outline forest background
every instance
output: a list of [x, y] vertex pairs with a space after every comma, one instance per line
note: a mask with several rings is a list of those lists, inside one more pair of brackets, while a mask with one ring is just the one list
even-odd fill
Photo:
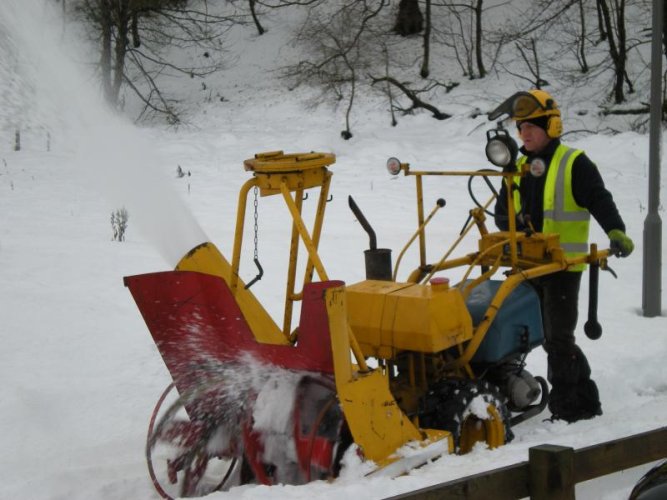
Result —
[[[302, 86], [310, 91], [304, 100], [311, 106], [328, 106], [339, 117], [342, 138], [352, 138], [357, 103], [370, 100], [387, 111], [387, 119], [394, 125], [407, 115], [423, 111], [439, 121], [464, 114], [473, 117], [491, 110], [502, 98], [496, 90], [498, 81], [513, 82], [517, 89], [542, 88], [556, 95], [565, 111], [576, 116], [596, 115], [592, 129], [571, 129], [565, 132], [614, 133], [627, 130], [646, 131], [648, 122], [648, 88], [650, 72], [651, 0], [481, 0], [459, 1], [433, 0], [245, 0], [213, 1], [200, 0], [50, 0], [59, 5], [68, 21], [62, 27], [63, 35], [85, 40], [89, 47], [87, 64], [94, 66], [96, 78], [90, 84], [98, 87], [111, 107], [142, 123], [184, 124], [203, 109], [241, 100], [237, 75], [255, 67], [263, 77], [260, 85], [274, 91], [275, 98]], [[44, 117], [33, 102], [34, 113], [29, 110], [30, 83], [15, 78], [9, 92], [3, 91], [2, 129], [10, 133], [48, 128], [58, 117]], [[268, 54], [243, 49], [244, 39], [278, 35], [281, 43]], [[21, 67], [15, 51], [7, 50], [2, 64], [9, 70]], [[667, 52], [667, 16], [663, 20], [663, 50]]]

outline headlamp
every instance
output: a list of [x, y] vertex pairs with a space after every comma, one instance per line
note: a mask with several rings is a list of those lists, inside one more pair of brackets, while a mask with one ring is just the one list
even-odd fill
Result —
[[392, 157], [387, 160], [386, 167], [388, 172], [392, 175], [398, 175], [402, 169], [402, 165], [399, 159], [395, 157]]
[[515, 164], [516, 159], [518, 152], [518, 144], [499, 123], [499, 128], [487, 131], [487, 144], [485, 150], [487, 158], [491, 163], [505, 170]]

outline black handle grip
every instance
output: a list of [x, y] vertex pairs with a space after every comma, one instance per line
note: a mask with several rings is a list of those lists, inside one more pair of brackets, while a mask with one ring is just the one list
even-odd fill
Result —
[[584, 326], [584, 331], [587, 337], [593, 340], [596, 340], [600, 338], [602, 334], [602, 328], [597, 318], [598, 296], [599, 270], [599, 263], [595, 262], [595, 263], [590, 264], [589, 273], [589, 296], [588, 319]]
[[262, 278], [264, 273], [263, 269], [258, 259], [259, 258], [254, 258], [254, 262], [258, 270], [258, 274], [249, 282], [245, 285], [244, 289], [248, 289], [254, 284]]

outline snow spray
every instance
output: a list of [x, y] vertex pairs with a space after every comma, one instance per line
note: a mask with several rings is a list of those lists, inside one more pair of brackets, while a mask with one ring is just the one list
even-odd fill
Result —
[[68, 24], [53, 2], [45, 0], [1, 0], [0, 5], [0, 91], [3, 109], [12, 113], [3, 113], [3, 129], [25, 126], [48, 131], [50, 147], [72, 155], [78, 175], [106, 199], [112, 210], [122, 207], [127, 209], [132, 223], [136, 223], [145, 238], [153, 244], [170, 266], [174, 266], [187, 251], [208, 239], [188, 208], [170, 184], [162, 168], [163, 164], [145, 131], [126, 121], [107, 106], [100, 95], [100, 86], [92, 74], [86, 74], [82, 61], [91, 60], [84, 55], [84, 47], [71, 41], [79, 27], [72, 23]]

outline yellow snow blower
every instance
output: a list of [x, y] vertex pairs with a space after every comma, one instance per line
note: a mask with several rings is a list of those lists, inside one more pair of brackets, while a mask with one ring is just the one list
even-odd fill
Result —
[[[546, 381], [525, 371], [525, 356], [543, 341], [539, 301], [528, 280], [584, 263], [605, 267], [609, 252], [591, 247], [589, 254], [575, 259], [566, 258], [557, 235], [517, 232], [510, 202], [510, 231], [489, 233], [484, 222], [489, 203], [473, 208], [459, 239], [435, 263], [426, 260], [426, 227], [445, 202], [440, 199], [425, 217], [422, 180], [431, 176], [468, 176], [472, 178], [501, 178], [508, 182], [524, 173], [484, 170], [470, 172], [414, 171], [395, 158], [386, 164], [390, 172], [416, 178], [418, 226], [392, 268], [390, 250], [377, 248], [375, 233], [352, 197], [348, 204], [370, 238], [370, 248], [365, 251], [366, 279], [353, 285], [331, 278], [318, 252], [335, 157], [326, 153], [287, 154], [269, 151], [243, 162], [251, 177], [240, 189], [233, 253], [229, 262], [211, 242], [204, 242], [185, 255], [174, 270], [124, 278], [173, 379], [159, 400], [150, 422], [146, 448], [149, 471], [155, 487], [164, 498], [198, 496], [239, 484], [299, 483], [337, 477], [347, 453], [374, 465], [374, 470], [397, 475], [445, 453], [465, 453], [478, 443], [497, 448], [512, 439], [512, 426], [542, 411], [549, 397]], [[282, 324], [278, 325], [248, 288], [264, 272], [256, 257], [257, 277], [246, 285], [239, 277], [249, 193], [282, 198], [291, 216], [291, 236]], [[405, 282], [396, 281], [396, 271], [407, 247], [418, 240], [420, 263]], [[477, 251], [456, 257], [450, 257], [463, 238], [476, 227], [480, 235]], [[313, 224], [307, 227], [302, 212], [306, 192], [319, 192]], [[457, 267], [464, 271], [459, 283], [451, 283], [437, 273]], [[305, 250], [303, 279], [297, 280], [300, 247]], [[299, 323], [293, 328], [295, 303], [300, 305]], [[173, 387], [177, 391], [170, 406], [165, 403]]]

